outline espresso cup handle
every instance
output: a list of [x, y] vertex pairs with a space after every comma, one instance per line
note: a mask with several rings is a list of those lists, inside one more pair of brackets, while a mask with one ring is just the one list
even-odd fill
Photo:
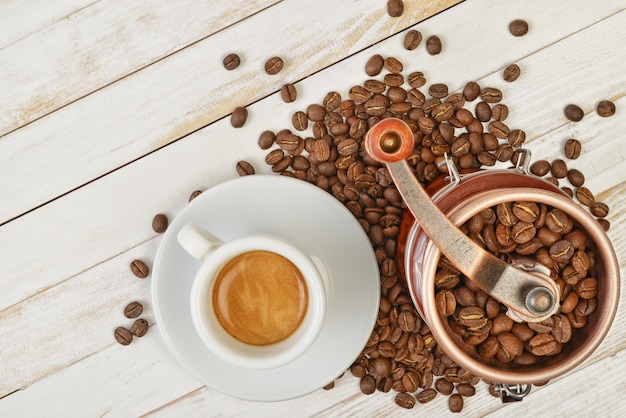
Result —
[[192, 223], [187, 223], [179, 230], [177, 237], [179, 243], [190, 255], [199, 260], [203, 261], [214, 251], [224, 243], [224, 242], [207, 231]]

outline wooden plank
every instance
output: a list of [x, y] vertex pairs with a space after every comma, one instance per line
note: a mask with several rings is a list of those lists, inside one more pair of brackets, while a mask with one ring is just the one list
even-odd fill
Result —
[[42, 0], [3, 0], [0, 4], [0, 50], [7, 46], [36, 32], [74, 13], [95, 3], [100, 0], [57, 0], [53, 2]]
[[[353, 1], [337, 3], [331, 0], [313, 3], [301, 0], [281, 3], [188, 47], [148, 67], [1, 138], [0, 154], [5, 162], [0, 165], [0, 224], [204, 126], [230, 113], [235, 107], [256, 101], [277, 90], [284, 83], [305, 77], [459, 1], [455, 0], [440, 0], [427, 3], [414, 3], [401, 19], [390, 19], [378, 0]], [[59, 97], [61, 101], [74, 94], [51, 86], [50, 94], [29, 90], [24, 99], [39, 103]], [[279, 76], [272, 77], [263, 74], [264, 62], [276, 53], [284, 57], [287, 64]], [[230, 72], [223, 69], [221, 56], [236, 49], [244, 61], [239, 70]], [[65, 66], [59, 61], [52, 61], [55, 69], [45, 80], [66, 80], [61, 83], [71, 89], [75, 79], [64, 76]], [[111, 61], [105, 61], [107, 68], [126, 67], [124, 61], [132, 56], [132, 47], [112, 55]], [[22, 77], [21, 72], [9, 66], [10, 74], [0, 64], [0, 79]], [[0, 102], [19, 103], [22, 99], [9, 91]], [[267, 22], [282, 22], [286, 16], [291, 16], [290, 25], [274, 25], [272, 30], [267, 30]], [[73, 47], [66, 38], [66, 60], [74, 59]], [[108, 55], [99, 49], [91, 61], [106, 60]], [[311, 21], [326, 22], [324, 32], [309, 24]], [[90, 76], [76, 69], [70, 74], [88, 80]], [[179, 10], [185, 9], [179, 3], [161, 2]], [[128, 28], [122, 31], [132, 38], [143, 39], [141, 34], [130, 36]], [[232, 2], [222, 2], [224, 9], [237, 6]], [[13, 117], [11, 111], [0, 112], [0, 117]], [[112, 82], [111, 73], [102, 77], [103, 82]], [[87, 46], [81, 60], [93, 53]], [[38, 55], [22, 61], [25, 65], [37, 59]], [[142, 15], [140, 9], [132, 16], [138, 21]], [[100, 78], [100, 72], [95, 65], [93, 77]], [[209, 19], [210, 15], [196, 10], [196, 14]], [[17, 42], [17, 55], [25, 54]], [[73, 39], [70, 33], [61, 32], [61, 36]], [[117, 48], [119, 39], [106, 48]], [[46, 185], [44, 194], [39, 187]]]
[[[245, 18], [277, 3], [280, 0], [263, 0], [249, 1], [239, 4], [232, 2], [217, 2], [208, 7], [206, 3], [189, 0], [176, 2], [144, 0], [130, 3], [122, 0], [102, 0], [0, 50], [0, 80], [4, 81], [0, 94], [0, 102], [4, 103], [4, 109], [0, 116], [0, 136], [42, 117], [111, 83]], [[221, 62], [221, 56], [213, 56], [213, 60]]]

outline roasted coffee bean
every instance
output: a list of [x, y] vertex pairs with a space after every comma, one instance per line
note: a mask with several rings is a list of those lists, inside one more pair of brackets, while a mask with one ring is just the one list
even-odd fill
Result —
[[127, 328], [121, 327], [117, 327], [114, 331], [114, 336], [117, 342], [122, 345], [129, 345], [132, 341], [133, 337], [133, 333], [129, 330]]
[[595, 197], [587, 187], [581, 186], [583, 187], [578, 187], [575, 192], [575, 195], [579, 202], [584, 205], [587, 206], [591, 207], [595, 202]]
[[597, 280], [592, 277], [588, 277], [579, 281], [574, 287], [574, 289], [581, 299], [589, 299], [594, 298], [597, 294]]
[[592, 215], [593, 215], [599, 218], [604, 218], [608, 215], [609, 211], [609, 209], [608, 205], [602, 202], [594, 202], [591, 206], [590, 210]]
[[435, 385], [435, 389], [440, 393], [447, 396], [451, 394], [454, 388], [454, 384], [442, 378], [436, 380]]
[[[449, 103], [441, 103], [432, 110], [431, 115], [437, 122], [442, 122], [451, 118], [453, 114], [453, 106]], [[449, 144], [433, 144], [432, 149], [434, 149], [435, 145], [443, 145], [447, 146]], [[438, 155], [442, 155], [440, 152]], [[450, 151], [445, 151], [448, 152]]]
[[492, 116], [494, 120], [503, 121], [507, 118], [509, 114], [509, 110], [507, 106], [501, 103], [498, 103], [493, 107], [492, 112]]
[[567, 173], [567, 177], [573, 187], [579, 187], [583, 185], [585, 181], [585, 178], [582, 172], [576, 169], [569, 169]]
[[556, 262], [563, 263], [568, 263], [573, 256], [575, 251], [573, 245], [569, 241], [565, 240], [559, 240], [549, 248], [550, 255]]
[[317, 104], [312, 104], [307, 107], [306, 111], [306, 115], [308, 119], [314, 122], [323, 122], [327, 112], [326, 108], [324, 106]]
[[517, 148], [523, 145], [525, 141], [526, 137], [526, 135], [524, 131], [519, 129], [515, 129], [510, 131], [509, 135], [507, 136], [508, 142], [512, 147]]
[[[370, 373], [377, 377], [382, 377], [391, 374], [392, 366], [390, 358], [378, 357], [371, 362], [371, 368]], [[400, 330], [400, 336], [402, 333]]]
[[382, 70], [384, 66], [384, 59], [380, 54], [376, 54], [369, 58], [366, 64], [365, 69], [366, 74], [370, 76], [375, 76], [379, 74]]
[[410, 50], [414, 50], [419, 46], [422, 41], [422, 34], [418, 30], [412, 29], [406, 33], [403, 41], [403, 45], [405, 49]]
[[148, 322], [144, 319], [140, 318], [133, 322], [131, 329], [131, 333], [137, 337], [141, 337], [145, 335], [146, 334], [149, 327], [149, 326]]
[[460, 394], [456, 394], [456, 393], [451, 395], [448, 399], [448, 405], [450, 412], [457, 413], [462, 411], [464, 402], [463, 398]]
[[580, 141], [576, 139], [568, 139], [565, 143], [564, 147], [564, 151], [565, 155], [568, 159], [576, 159], [580, 156], [582, 145]]
[[479, 356], [486, 359], [490, 359], [496, 356], [500, 348], [500, 345], [498, 341], [496, 336], [491, 335], [484, 340], [477, 348], [477, 352]]
[[263, 150], [269, 149], [274, 143], [276, 138], [276, 135], [271, 131], [267, 130], [263, 132], [262, 132], [258, 140], [258, 146]]
[[[416, 89], [425, 85], [426, 83], [426, 79], [423, 73], [424, 72], [417, 71], [409, 74], [407, 78], [407, 81], [410, 87]], [[418, 104], [412, 102], [413, 104], [418, 105]], [[410, 98], [410, 93], [409, 96]]]
[[232, 53], [223, 58], [223, 65], [225, 69], [229, 70], [233, 70], [237, 68], [240, 64], [241, 62], [240, 58], [237, 54], [233, 53]]
[[471, 102], [475, 100], [475, 99], [479, 97], [481, 90], [479, 84], [473, 81], [469, 81], [464, 87], [463, 92], [464, 99]]
[[489, 123], [488, 128], [489, 132], [497, 138], [502, 139], [508, 138], [510, 134], [510, 130], [507, 125], [500, 121], [493, 121]]
[[518, 79], [519, 76], [521, 71], [520, 70], [519, 66], [516, 64], [511, 64], [504, 69], [503, 74], [503, 79], [508, 82], [512, 82]]
[[403, 385], [407, 392], [415, 392], [419, 387], [421, 380], [420, 374], [414, 371], [410, 371], [403, 374], [402, 381]]
[[140, 303], [135, 301], [128, 304], [124, 309], [124, 316], [128, 318], [136, 318], [141, 315], [143, 311], [143, 307]]
[[443, 289], [436, 293], [435, 300], [438, 312], [442, 316], [450, 316], [455, 312], [456, 308], [456, 299], [452, 290], [447, 289]]
[[473, 328], [480, 327], [484, 326], [487, 321], [485, 313], [480, 307], [474, 306], [468, 306], [460, 309], [457, 316], [459, 323], [464, 326]]
[[514, 324], [513, 320], [504, 313], [499, 313], [492, 321], [492, 326], [490, 332], [491, 335], [496, 336], [504, 332], [510, 332]]
[[578, 106], [574, 104], [568, 104], [564, 109], [564, 114], [567, 119], [571, 121], [577, 122], [581, 120], [584, 116], [584, 111]]
[[160, 233], [164, 233], [168, 226], [168, 219], [166, 215], [164, 214], [158, 214], [154, 216], [152, 223], [152, 228], [155, 232]]
[[456, 389], [457, 391], [461, 396], [466, 397], [474, 396], [476, 392], [475, 387], [469, 383], [464, 382], [457, 384]]
[[354, 377], [359, 378], [359, 379], [363, 377], [367, 374], [367, 370], [366, 367], [361, 364], [357, 363], [358, 364], [353, 364], [350, 369], [350, 371]]
[[434, 83], [436, 84], [432, 84], [429, 88], [429, 94], [433, 97], [438, 98], [442, 98], [447, 96], [448, 94], [448, 86], [442, 83]]
[[306, 114], [302, 111], [296, 111], [292, 116], [292, 124], [295, 129], [299, 131], [303, 131], [307, 129], [308, 127], [309, 120]]
[[455, 288], [453, 292], [455, 298], [458, 305], [466, 307], [476, 305], [476, 296], [474, 292], [465, 286]]
[[239, 175], [239, 176], [243, 176], [255, 174], [255, 171], [253, 167], [249, 162], [245, 161], [241, 160], [243, 161], [238, 161], [236, 165], [236, 170]]
[[232, 112], [230, 121], [232, 126], [235, 128], [241, 128], [245, 123], [247, 121], [248, 113], [247, 109], [244, 107], [236, 107]]
[[534, 336], [534, 332], [527, 324], [521, 323], [514, 323], [511, 329], [511, 333], [517, 337], [520, 341], [525, 342], [529, 340]]
[[414, 397], [410, 394], [405, 392], [401, 392], [396, 395], [395, 399], [395, 403], [399, 406], [406, 409], [412, 409], [415, 405], [416, 401]]
[[130, 268], [133, 274], [137, 277], [142, 279], [147, 277], [149, 274], [149, 268], [145, 262], [135, 259], [137, 260], [133, 260], [130, 264]]
[[571, 339], [572, 335], [572, 331], [571, 324], [565, 315], [553, 315], [554, 325], [551, 334], [557, 342], [562, 344], [567, 343]]
[[568, 171], [567, 164], [561, 159], [555, 159], [552, 163], [551, 168], [551, 172], [552, 176], [558, 179], [565, 178], [567, 175]]
[[480, 95], [481, 98], [484, 102], [489, 103], [497, 103], [501, 101], [502, 99], [502, 93], [499, 89], [490, 87], [485, 87], [487, 88], [482, 89]]
[[286, 103], [290, 103], [295, 101], [297, 97], [297, 91], [294, 85], [290, 83], [283, 85], [280, 90], [280, 95], [282, 100]]
[[203, 192], [200, 190], [194, 190], [190, 195], [188, 201], [190, 202], [200, 195]]
[[374, 393], [376, 389], [376, 382], [375, 378], [371, 375], [367, 374], [361, 378], [360, 381], [360, 389], [363, 394], [368, 395]]
[[427, 39], [426, 44], [426, 48], [427, 52], [431, 55], [435, 55], [439, 54], [442, 50], [442, 43], [440, 38], [436, 35], [432, 35]]
[[556, 208], [554, 208], [548, 212], [546, 216], [546, 226], [552, 231], [556, 233], [561, 233], [565, 231], [570, 221], [567, 215], [563, 212]]
[[546, 160], [538, 160], [531, 164], [530, 169], [529, 169], [532, 174], [542, 177], [549, 173], [551, 168], [551, 164]]
[[399, 17], [403, 14], [404, 10], [404, 4], [402, 0], [389, 0], [387, 3], [387, 12], [390, 17]]
[[496, 214], [499, 222], [505, 226], [511, 227], [518, 222], [518, 218], [515, 215], [513, 211], [513, 206], [512, 202], [504, 202], [496, 205]]
[[417, 401], [422, 404], [429, 402], [434, 399], [437, 395], [437, 391], [434, 389], [426, 389], [424, 390], [419, 392], [416, 396]]
[[598, 103], [596, 110], [599, 116], [604, 117], [609, 117], [614, 115], [616, 111], [616, 108], [614, 103], [608, 100], [603, 100]]
[[529, 27], [527, 22], [525, 20], [517, 19], [512, 21], [509, 25], [509, 30], [512, 35], [516, 37], [520, 37], [526, 35], [528, 31]]
[[540, 208], [536, 203], [532, 202], [521, 201], [513, 203], [512, 208], [512, 212], [520, 221], [529, 222], [534, 222], [539, 216], [540, 212]]
[[[575, 307], [574, 312], [577, 316], [581, 316], [585, 317], [596, 311], [597, 305], [597, 300], [594, 296], [593, 298], [585, 299], [581, 298], [578, 302]], [[572, 294], [576, 294], [574, 291]]]
[[499, 344], [499, 348], [496, 354], [496, 358], [501, 362], [506, 363], [511, 362], [514, 358], [522, 353], [523, 349], [522, 343], [513, 333], [503, 332], [496, 337]]
[[282, 58], [276, 56], [270, 58], [265, 62], [264, 67], [266, 73], [270, 75], [275, 75], [279, 73], [283, 68], [284, 64]]
[[402, 72], [403, 70], [403, 66], [401, 62], [397, 59], [393, 57], [388, 57], [384, 59], [384, 68], [391, 73], [397, 74]]
[[547, 355], [551, 353], [556, 349], [558, 344], [554, 337], [550, 334], [546, 333], [541, 333], [534, 336], [528, 343], [528, 347], [531, 353], [536, 356], [543, 356]]
[[482, 122], [486, 122], [490, 120], [492, 116], [492, 114], [491, 107], [485, 102], [480, 102], [476, 105], [475, 109], [475, 113], [477, 118]]

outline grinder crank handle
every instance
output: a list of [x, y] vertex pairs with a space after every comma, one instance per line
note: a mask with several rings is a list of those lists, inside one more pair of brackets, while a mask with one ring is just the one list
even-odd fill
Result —
[[546, 273], [537, 270], [531, 273], [514, 267], [478, 246], [449, 220], [433, 202], [417, 180], [406, 160], [414, 149], [414, 136], [409, 126], [400, 119], [387, 118], [380, 121], [369, 130], [365, 138], [366, 151], [376, 160], [385, 164], [406, 204], [423, 230], [450, 262], [484, 291], [509, 308], [509, 316], [518, 321], [540, 322], [558, 311], [559, 289]]

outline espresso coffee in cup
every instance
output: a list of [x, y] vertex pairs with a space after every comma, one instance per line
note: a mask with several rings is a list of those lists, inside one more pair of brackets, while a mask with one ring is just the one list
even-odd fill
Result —
[[325, 318], [326, 308], [326, 291], [323, 275], [323, 263], [279, 237], [264, 234], [244, 236], [224, 243], [208, 232], [193, 224], [185, 224], [178, 233], [178, 241], [189, 254], [203, 262], [194, 278], [190, 301], [191, 316], [198, 335], [209, 349], [225, 360], [239, 366], [259, 369], [276, 368], [291, 362], [306, 352], [318, 336]]
[[284, 340], [296, 331], [303, 321], [308, 308], [308, 289], [305, 278], [296, 265], [286, 258], [271, 251], [256, 250], [239, 254], [225, 264], [218, 273], [212, 293], [205, 297], [211, 297], [216, 316], [222, 327], [232, 336], [243, 343], [259, 346], [273, 344]]

